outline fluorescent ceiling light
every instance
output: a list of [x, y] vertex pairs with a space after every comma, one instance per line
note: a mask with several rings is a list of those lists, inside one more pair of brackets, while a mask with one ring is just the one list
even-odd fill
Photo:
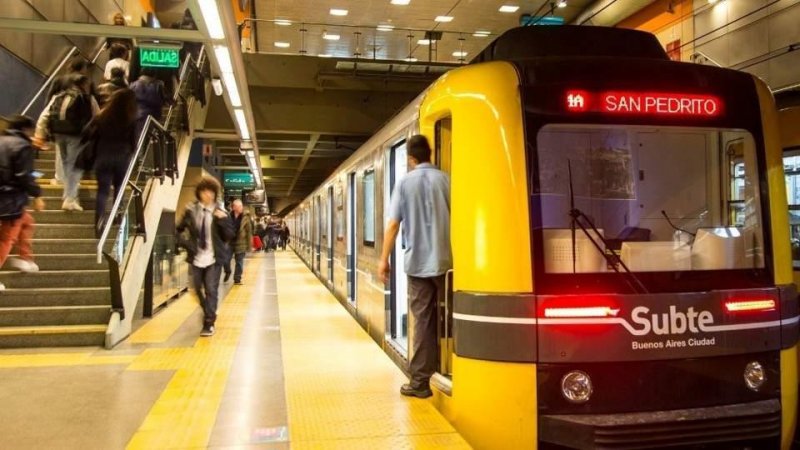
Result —
[[278, 41], [274, 43], [275, 47], [282, 48], [289, 48], [291, 43], [287, 42]]
[[[235, 75], [231, 72], [223, 72], [222, 75], [223, 81], [228, 92], [229, 98], [232, 106], [236, 108], [242, 106], [241, 99], [239, 93], [237, 84], [235, 79]], [[249, 139], [248, 137], [243, 139]]]
[[378, 31], [392, 31], [394, 28], [394, 26], [390, 25], [378, 25], [377, 28]]
[[318, 54], [318, 57], [327, 58], [329, 58], [333, 56], [330, 54]]
[[519, 6], [513, 5], [502, 5], [499, 9], [500, 12], [507, 13], [513, 13], [519, 10]]
[[227, 72], [233, 72], [232, 64], [230, 54], [228, 48], [225, 46], [214, 46], [215, 55], [220, 68], [220, 71], [224, 73]]
[[284, 19], [279, 19], [274, 22], [276, 25], [283, 26], [288, 26], [292, 25], [292, 22], [288, 20]]
[[241, 109], [235, 109], [234, 113], [240, 134], [242, 139], [246, 140], [250, 140], [250, 135], [245, 115], [244, 111]]
[[389, 3], [396, 5], [408, 5], [410, 2], [410, 0], [391, 0], [391, 2]]
[[452, 16], [437, 16], [434, 20], [437, 22], [441, 22], [445, 23], [450, 22], [454, 19]]
[[330, 10], [330, 14], [336, 16], [347, 16], [348, 14], [348, 10], [344, 9], [341, 9], [333, 8], [331, 9]]
[[473, 33], [474, 38], [475, 37], [486, 37], [490, 35], [491, 33], [488, 31], [482, 31], [480, 30]]
[[408, 57], [404, 59], [406, 60], [404, 61], [409, 62], [417, 62], [418, 60], [417, 58], [413, 57]]
[[565, 8], [567, 5], [567, 0], [559, 0], [557, 3], [557, 7], [560, 8]]
[[426, 45], [424, 46], [430, 45], [430, 40], [428, 39], [422, 39], [418, 40], [418, 45]]
[[338, 34], [323, 33], [323, 39], [328, 40], [334, 41], [338, 41], [340, 39], [340, 35]]
[[199, 0], [198, 2], [200, 10], [207, 28], [209, 35], [212, 39], [223, 39], [225, 36], [220, 17], [216, 0]]
[[467, 56], [468, 52], [464, 51], [456, 51], [451, 54], [455, 57], [463, 57]]

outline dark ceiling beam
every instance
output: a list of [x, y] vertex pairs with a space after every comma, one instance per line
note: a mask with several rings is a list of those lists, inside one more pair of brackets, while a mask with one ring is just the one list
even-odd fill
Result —
[[306, 148], [306, 151], [297, 169], [297, 172], [287, 192], [287, 197], [291, 196], [295, 185], [307, 163], [310, 155], [313, 151], [315, 147], [320, 136], [320, 134], [315, 134], [311, 136], [311, 137]]

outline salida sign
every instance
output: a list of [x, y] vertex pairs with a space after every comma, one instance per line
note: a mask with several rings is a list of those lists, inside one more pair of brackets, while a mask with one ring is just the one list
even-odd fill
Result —
[[714, 117], [719, 115], [723, 108], [722, 102], [719, 98], [709, 95], [674, 93], [661, 93], [618, 91], [611, 91], [599, 93], [592, 93], [587, 91], [571, 90], [566, 93], [565, 104], [567, 111], [576, 112], [597, 111], [610, 114], [649, 115], [695, 117]]
[[179, 50], [176, 48], [150, 47], [140, 47], [140, 51], [139, 54], [141, 67], [166, 68], [178, 68], [180, 64], [179, 54]]

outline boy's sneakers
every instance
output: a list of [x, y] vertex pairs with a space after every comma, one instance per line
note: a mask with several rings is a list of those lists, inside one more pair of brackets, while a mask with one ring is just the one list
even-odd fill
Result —
[[205, 325], [202, 330], [200, 334], [200, 336], [205, 337], [209, 337], [214, 335], [215, 333], [215, 327], [212, 325]]
[[7, 261], [11, 266], [17, 269], [22, 272], [35, 272], [39, 271], [38, 265], [32, 261], [27, 260], [20, 258], [12, 258]]

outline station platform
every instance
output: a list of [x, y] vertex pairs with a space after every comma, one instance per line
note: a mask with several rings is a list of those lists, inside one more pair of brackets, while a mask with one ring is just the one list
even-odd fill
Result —
[[228, 285], [220, 306], [216, 336], [199, 338], [202, 316], [195, 296], [187, 294], [139, 328], [124, 343], [111, 350], [79, 348], [0, 350], [0, 398], [5, 399], [0, 412], [0, 448], [118, 449], [259, 448], [333, 449], [470, 448], [428, 400], [401, 397], [398, 390], [406, 378], [291, 251], [248, 256], [243, 286]]

